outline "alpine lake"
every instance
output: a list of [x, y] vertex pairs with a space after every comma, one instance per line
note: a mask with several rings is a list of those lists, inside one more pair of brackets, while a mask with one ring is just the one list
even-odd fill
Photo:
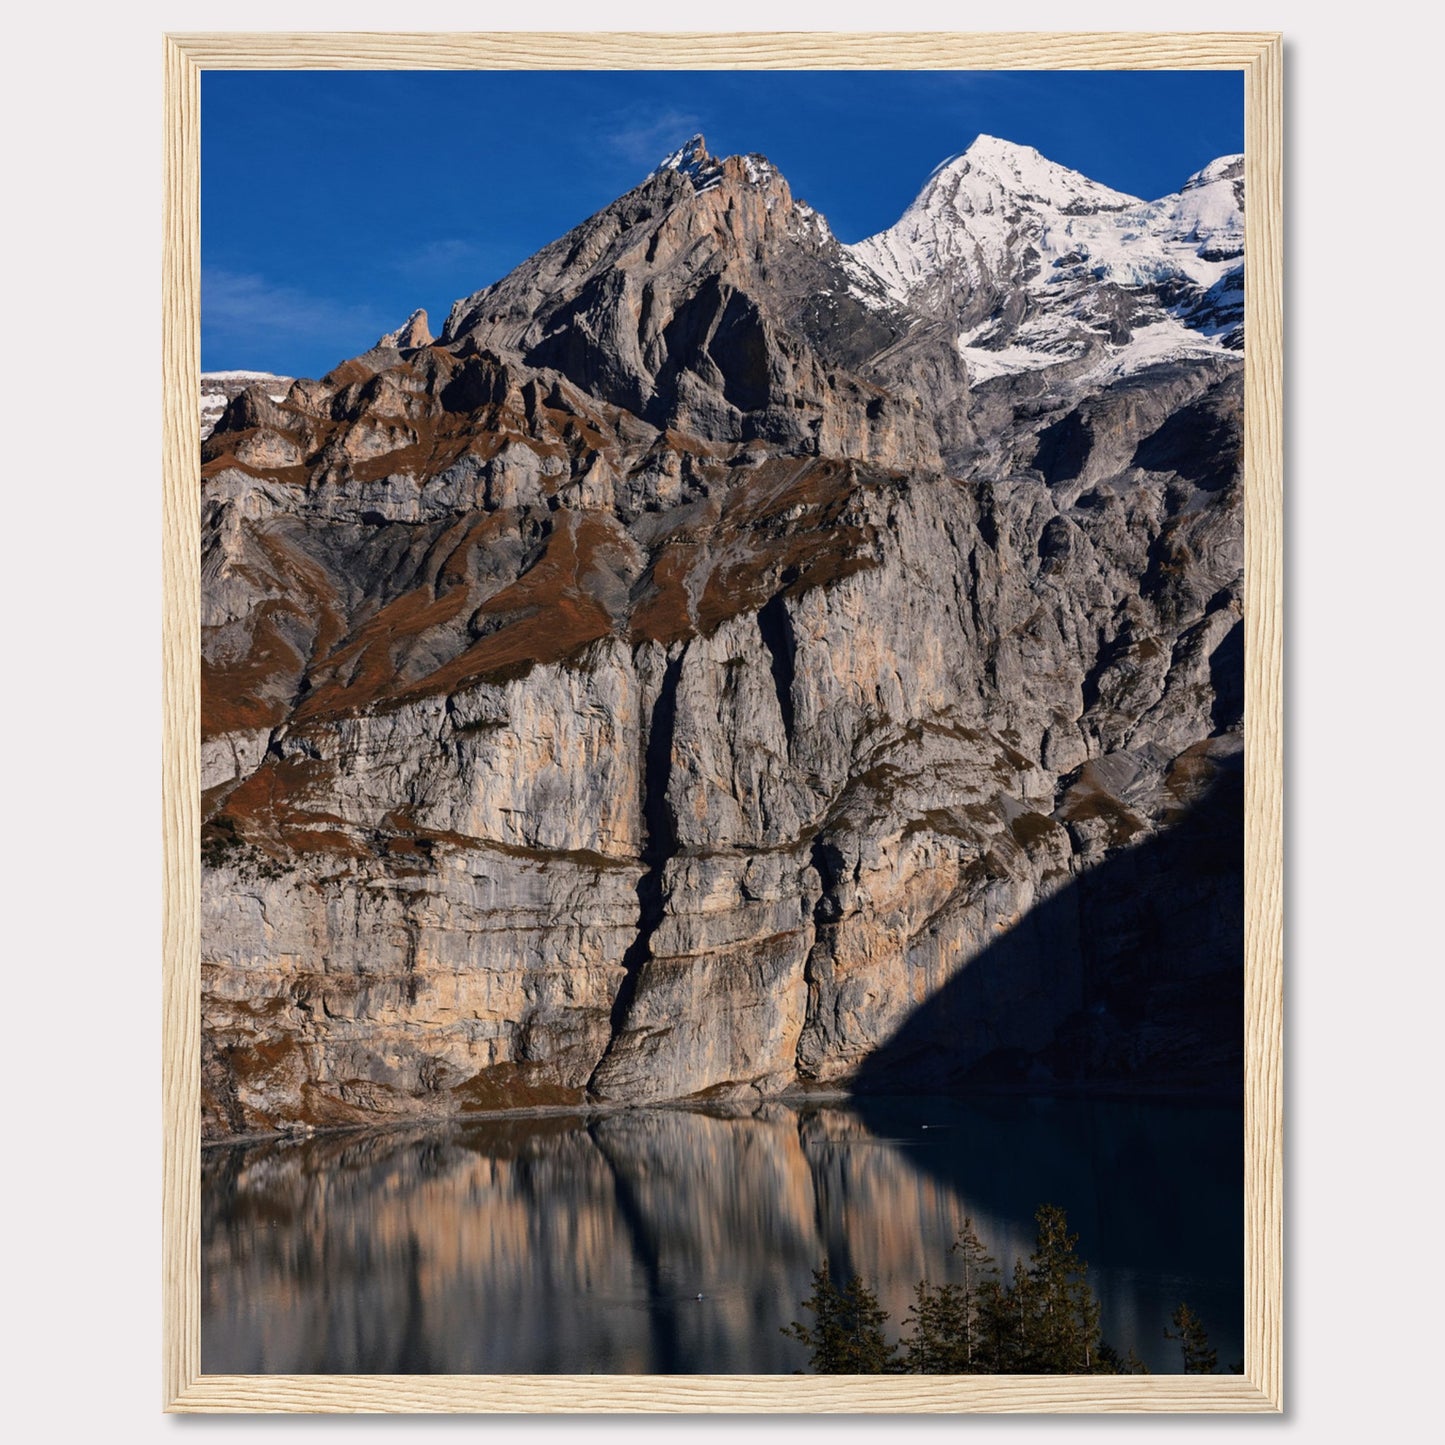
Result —
[[205, 1373], [789, 1374], [807, 1367], [807, 1349], [782, 1333], [812, 1289], [812, 1271], [826, 1259], [837, 1281], [857, 1272], [878, 1291], [896, 1337], [919, 1279], [940, 1283], [958, 1277], [950, 1246], [968, 1217], [1005, 1275], [1034, 1247], [1034, 1211], [1045, 1202], [1064, 1207], [1102, 1308], [1103, 1338], [1124, 1354], [1133, 1348], [1155, 1374], [1181, 1370], [1179, 1349], [1163, 1332], [1181, 1300], [1202, 1319], [1224, 1369], [1243, 1355], [1243, 1116], [1238, 1108], [1178, 1103], [993, 1096], [766, 1103], [750, 1111], [647, 1107], [611, 1113], [491, 1117], [418, 1128], [331, 1134], [205, 1149], [202, 1172], [202, 1362]]

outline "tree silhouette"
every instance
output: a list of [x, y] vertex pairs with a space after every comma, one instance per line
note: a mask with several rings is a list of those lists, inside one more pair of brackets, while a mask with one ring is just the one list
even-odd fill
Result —
[[1217, 1367], [1217, 1351], [1211, 1347], [1206, 1333], [1200, 1320], [1182, 1301], [1172, 1316], [1173, 1333], [1166, 1327], [1164, 1331], [1165, 1338], [1179, 1340], [1186, 1374], [1213, 1374]]
[[1077, 1255], [1077, 1234], [1069, 1233], [1064, 1209], [1045, 1204], [1036, 1212], [1036, 1243], [1029, 1270], [1031, 1316], [1026, 1349], [1025, 1368], [1034, 1373], [1090, 1373], [1097, 1362], [1101, 1343], [1100, 1308], [1087, 1279], [1087, 1263]]
[[904, 1326], [912, 1325], [912, 1334], [904, 1339], [904, 1368], [910, 1372], [952, 1374], [976, 1372], [984, 1368], [981, 1312], [985, 1286], [997, 1277], [993, 1261], [974, 1230], [972, 1219], [968, 1218], [949, 1252], [961, 1256], [962, 1281], [933, 1287], [927, 1280], [919, 1281]]
[[897, 1347], [888, 1341], [881, 1328], [890, 1316], [878, 1303], [876, 1292], [868, 1287], [858, 1275], [853, 1275], [841, 1291], [833, 1282], [827, 1262], [812, 1272], [813, 1292], [801, 1305], [815, 1317], [811, 1326], [795, 1321], [781, 1330], [810, 1349], [810, 1365], [817, 1374], [879, 1374], [898, 1370]]
[[[950, 1251], [961, 1257], [962, 1280], [939, 1285], [920, 1279], [905, 1319], [901, 1351], [883, 1332], [890, 1316], [879, 1304], [876, 1292], [855, 1275], [839, 1290], [826, 1262], [812, 1272], [813, 1292], [801, 1305], [814, 1317], [810, 1325], [795, 1320], [781, 1331], [810, 1349], [810, 1365], [816, 1373], [994, 1373], [1149, 1374], [1133, 1349], [1125, 1356], [1101, 1339], [1100, 1306], [1088, 1281], [1088, 1265], [1077, 1253], [1078, 1236], [1070, 1232], [1063, 1208], [1045, 1204], [1036, 1211], [1036, 1243], [1028, 1261], [1017, 1259], [1006, 1284], [968, 1218]], [[1197, 1317], [1182, 1303], [1171, 1318], [1177, 1334], [1165, 1328], [1165, 1338], [1181, 1340], [1186, 1373], [1214, 1373], [1217, 1358]]]

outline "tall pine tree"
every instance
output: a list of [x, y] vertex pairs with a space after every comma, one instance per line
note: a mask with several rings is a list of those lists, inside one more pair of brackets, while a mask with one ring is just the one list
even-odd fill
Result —
[[962, 1278], [958, 1285], [961, 1319], [959, 1349], [962, 1359], [961, 1371], [970, 1372], [979, 1367], [981, 1352], [981, 1313], [984, 1287], [989, 1281], [998, 1279], [994, 1262], [976, 1233], [971, 1216], [967, 1217], [950, 1252], [959, 1256]]
[[897, 1370], [897, 1348], [885, 1337], [882, 1327], [889, 1315], [879, 1304], [876, 1293], [854, 1274], [841, 1291], [833, 1282], [827, 1262], [812, 1272], [813, 1292], [801, 1305], [815, 1317], [811, 1326], [795, 1320], [781, 1331], [809, 1348], [811, 1369], [820, 1374], [881, 1374]]
[[904, 1319], [904, 1327], [913, 1331], [904, 1337], [904, 1368], [911, 1373], [934, 1374], [957, 1374], [969, 1371], [966, 1341], [969, 1329], [965, 1303], [959, 1286], [954, 1283], [933, 1287], [925, 1278], [915, 1286], [915, 1299]]
[[1028, 1344], [1026, 1369], [1039, 1373], [1091, 1373], [1097, 1363], [1101, 1341], [1100, 1308], [1087, 1279], [1087, 1263], [1077, 1255], [1077, 1234], [1069, 1233], [1065, 1211], [1055, 1205], [1042, 1205], [1036, 1213], [1036, 1242], [1028, 1273], [1032, 1293], [1031, 1306], [1032, 1330]]
[[904, 1368], [914, 1373], [957, 1374], [985, 1371], [982, 1312], [988, 1283], [998, 1280], [993, 1260], [976, 1233], [972, 1219], [967, 1217], [950, 1252], [960, 1257], [961, 1280], [934, 1287], [926, 1279], [919, 1281], [905, 1323], [913, 1332], [904, 1339]]

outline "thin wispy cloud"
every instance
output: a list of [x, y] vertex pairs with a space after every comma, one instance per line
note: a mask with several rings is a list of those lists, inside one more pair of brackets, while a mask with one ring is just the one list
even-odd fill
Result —
[[400, 261], [401, 268], [405, 269], [429, 271], [479, 261], [485, 257], [485, 247], [476, 241], [458, 237], [444, 237], [431, 240], [404, 255]]
[[394, 265], [398, 274], [428, 282], [437, 279], [449, 279], [461, 272], [478, 286], [485, 284], [520, 259], [488, 239], [445, 236], [432, 239], [400, 252], [395, 258]]
[[701, 117], [695, 112], [670, 109], [661, 112], [632, 110], [619, 115], [611, 128], [602, 135], [602, 142], [623, 161], [640, 166], [653, 166], [702, 128]]
[[208, 343], [224, 346], [227, 351], [252, 357], [257, 368], [264, 368], [269, 358], [300, 341], [322, 341], [337, 347], [337, 359], [365, 348], [393, 322], [373, 305], [324, 296], [291, 284], [274, 282], [261, 275], [207, 266], [202, 273], [202, 325]]

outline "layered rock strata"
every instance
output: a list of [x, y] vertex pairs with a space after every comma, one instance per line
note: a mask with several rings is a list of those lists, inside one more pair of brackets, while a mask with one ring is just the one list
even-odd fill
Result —
[[[698, 140], [634, 190], [493, 286], [459, 302], [434, 341], [422, 313], [323, 379], [248, 386], [232, 399], [203, 448], [203, 982], [205, 1127], [211, 1136], [402, 1115], [835, 1088], [991, 1083], [1225, 1089], [1238, 1085], [1238, 775], [1242, 732], [1241, 362], [1226, 344], [1139, 367], [1034, 366], [970, 383], [962, 325], [859, 273], [859, 262], [761, 157], [711, 158]], [[1124, 345], [1100, 332], [1094, 359]]]

